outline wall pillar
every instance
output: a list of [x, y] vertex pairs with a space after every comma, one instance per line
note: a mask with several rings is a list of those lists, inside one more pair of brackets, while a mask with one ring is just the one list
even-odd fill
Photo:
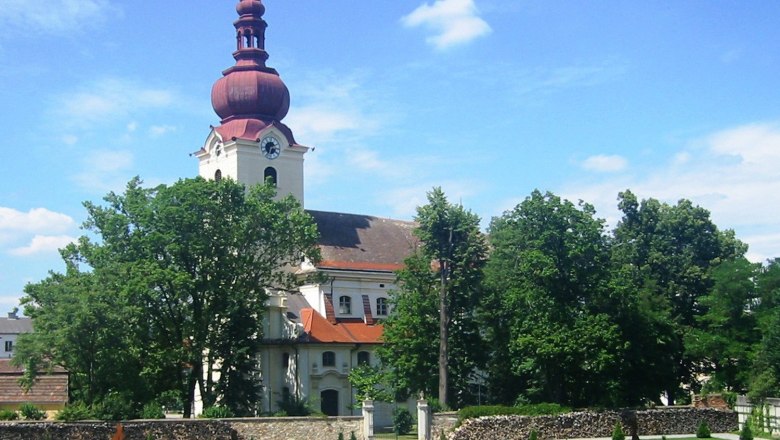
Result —
[[426, 400], [422, 399], [417, 401], [417, 415], [418, 425], [417, 429], [418, 435], [418, 440], [431, 440], [432, 422], [431, 413], [431, 409]]
[[373, 400], [364, 400], [362, 405], [363, 425], [363, 436], [364, 440], [374, 440], [374, 404]]

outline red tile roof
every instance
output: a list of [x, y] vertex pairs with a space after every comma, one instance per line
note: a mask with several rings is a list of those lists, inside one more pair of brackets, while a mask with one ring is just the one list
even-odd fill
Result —
[[304, 330], [309, 337], [311, 341], [325, 343], [380, 343], [383, 327], [381, 324], [369, 325], [358, 319], [350, 322], [341, 321], [335, 324], [332, 324], [313, 309], [309, 308], [301, 309], [301, 316]]
[[4, 359], [0, 361], [0, 403], [25, 403], [27, 402], [35, 404], [65, 404], [68, 400], [68, 375], [66, 371], [60, 368], [56, 368], [51, 374], [43, 373], [39, 374], [34, 385], [29, 391], [25, 391], [19, 384], [19, 380], [22, 376], [23, 372], [21, 368], [15, 367], [10, 365], [10, 360]]

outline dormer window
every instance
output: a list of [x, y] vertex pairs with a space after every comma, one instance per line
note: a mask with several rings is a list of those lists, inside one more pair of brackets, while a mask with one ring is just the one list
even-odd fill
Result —
[[347, 296], [341, 296], [339, 299], [339, 313], [348, 315], [351, 314], [351, 297]]

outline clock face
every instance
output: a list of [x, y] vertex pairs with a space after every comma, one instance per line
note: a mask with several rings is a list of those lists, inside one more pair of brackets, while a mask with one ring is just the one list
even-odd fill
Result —
[[260, 143], [260, 147], [262, 152], [266, 158], [270, 159], [274, 159], [278, 157], [281, 151], [281, 146], [279, 141], [273, 136], [270, 135], [263, 138]]

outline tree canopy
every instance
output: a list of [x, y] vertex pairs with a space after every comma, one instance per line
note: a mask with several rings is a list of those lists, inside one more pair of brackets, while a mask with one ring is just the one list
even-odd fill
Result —
[[178, 181], [170, 186], [143, 188], [139, 179], [130, 181], [124, 194], [109, 193], [103, 206], [86, 202], [88, 217], [84, 228], [90, 233], [63, 251], [67, 266], [66, 274], [53, 274], [42, 282], [26, 286], [25, 313], [34, 319], [36, 331], [20, 340], [17, 363], [40, 362], [61, 365], [81, 380], [75, 381], [74, 395], [90, 403], [115, 390], [128, 394], [138, 403], [172, 389], [181, 392], [187, 413], [197, 385], [206, 406], [221, 402], [237, 414], [254, 414], [258, 408], [260, 383], [256, 360], [261, 345], [264, 305], [269, 291], [293, 289], [299, 282], [290, 268], [306, 260], [318, 261], [316, 226], [291, 196], [277, 201], [272, 186], [258, 186], [247, 189], [228, 179], [213, 182], [198, 178]]

